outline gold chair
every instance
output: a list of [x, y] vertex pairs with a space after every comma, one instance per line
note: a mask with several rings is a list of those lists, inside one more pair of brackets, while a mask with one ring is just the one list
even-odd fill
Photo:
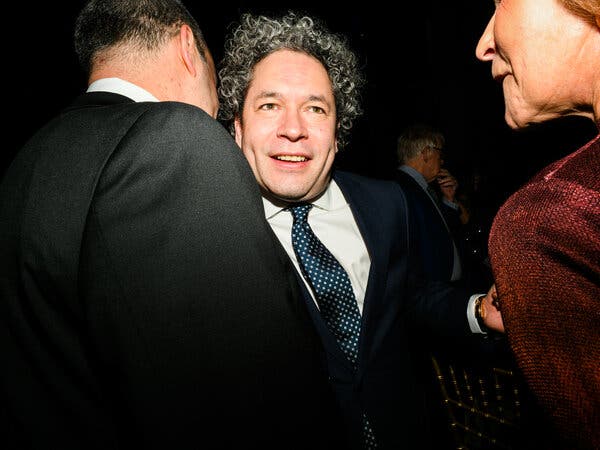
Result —
[[461, 361], [448, 361], [432, 354], [431, 359], [438, 382], [443, 404], [448, 416], [449, 427], [457, 449], [463, 450], [472, 449], [488, 449], [509, 450], [521, 447], [523, 433], [522, 426], [522, 402], [521, 398], [522, 384], [513, 367], [498, 367], [486, 365], [468, 365]]

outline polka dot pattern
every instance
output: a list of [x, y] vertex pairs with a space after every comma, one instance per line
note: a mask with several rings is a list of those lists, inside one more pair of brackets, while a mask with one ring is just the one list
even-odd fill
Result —
[[363, 433], [364, 445], [366, 450], [372, 450], [378, 448], [373, 431], [366, 414], [363, 414]]
[[294, 219], [292, 229], [292, 244], [304, 275], [313, 290], [323, 318], [329, 328], [336, 338], [341, 348], [352, 364], [356, 367], [361, 320], [360, 314], [350, 281], [346, 272], [335, 258], [315, 235], [307, 221], [312, 204], [303, 204], [289, 208]]
[[[313, 204], [301, 204], [289, 208], [293, 217], [292, 234], [292, 244], [303, 274], [313, 291], [322, 316], [326, 324], [335, 337], [346, 356], [356, 370], [361, 320], [360, 311], [347, 273], [336, 259], [316, 236], [308, 223], [308, 215]], [[372, 428], [366, 416], [363, 414], [363, 435], [365, 449], [370, 450], [377, 448]]]

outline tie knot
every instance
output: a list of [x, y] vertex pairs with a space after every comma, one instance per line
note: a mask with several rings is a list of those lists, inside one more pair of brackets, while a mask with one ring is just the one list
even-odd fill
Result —
[[309, 203], [307, 204], [301, 204], [294, 206], [288, 208], [293, 216], [294, 223], [301, 222], [307, 222], [307, 217], [309, 212], [313, 205]]

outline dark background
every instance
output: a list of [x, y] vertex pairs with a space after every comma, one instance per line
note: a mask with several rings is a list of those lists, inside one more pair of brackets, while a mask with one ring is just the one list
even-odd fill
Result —
[[[393, 11], [381, 1], [367, 1], [354, 6], [344, 2], [276, 2], [236, 1], [206, 2], [187, 0], [186, 5], [199, 22], [217, 63], [221, 57], [224, 37], [230, 24], [246, 11], [271, 13], [295, 9], [322, 18], [332, 31], [345, 34], [359, 55], [368, 83], [364, 92], [364, 115], [356, 124], [350, 143], [338, 156], [338, 165], [348, 170], [378, 178], [388, 178], [396, 166], [395, 147], [397, 137], [404, 126], [416, 121], [427, 122], [440, 128], [446, 136], [446, 164], [457, 178], [464, 193], [472, 191], [474, 174], [479, 177], [480, 201], [493, 211], [526, 180], [550, 162], [578, 148], [597, 132], [592, 122], [577, 118], [560, 120], [520, 132], [510, 131], [503, 119], [504, 109], [501, 88], [491, 79], [489, 63], [483, 63], [474, 58], [475, 46], [494, 8], [492, 1], [449, 2], [445, 0], [422, 0], [418, 2], [396, 2]], [[75, 17], [83, 2], [65, 2], [21, 3], [6, 22], [13, 20], [18, 23], [5, 24], [6, 42], [10, 42], [4, 53], [6, 83], [9, 145], [2, 149], [0, 164], [2, 170], [7, 166], [17, 150], [33, 132], [86, 88], [86, 81], [76, 62], [71, 37]]]

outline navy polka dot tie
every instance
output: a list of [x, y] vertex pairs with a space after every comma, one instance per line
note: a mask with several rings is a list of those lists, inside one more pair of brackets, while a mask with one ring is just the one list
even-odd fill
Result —
[[304, 276], [309, 283], [313, 291], [322, 316], [329, 329], [335, 336], [341, 348], [351, 363], [356, 368], [361, 317], [348, 275], [336, 259], [315, 235], [307, 221], [308, 214], [313, 204], [303, 204], [290, 208], [294, 220], [292, 228], [292, 244]]
[[[361, 320], [360, 311], [347, 273], [336, 259], [316, 236], [307, 221], [312, 204], [301, 204], [289, 208], [293, 217], [292, 236], [292, 244], [303, 274], [313, 291], [322, 317], [348, 359], [356, 370]], [[363, 414], [363, 437], [366, 450], [377, 448], [372, 429], [366, 416]]]

